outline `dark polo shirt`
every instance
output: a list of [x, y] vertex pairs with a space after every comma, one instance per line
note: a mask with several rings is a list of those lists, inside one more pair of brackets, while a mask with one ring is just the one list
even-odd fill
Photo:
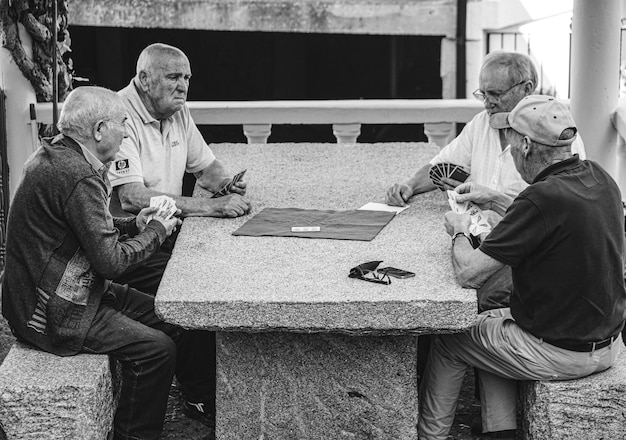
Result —
[[544, 169], [535, 179], [513, 202], [500, 222], [481, 245], [480, 250], [495, 259], [512, 267], [513, 287], [510, 305], [512, 315], [520, 326], [538, 337], [565, 343], [593, 342], [605, 339], [622, 329], [626, 304], [626, 292], [624, 287], [622, 255], [624, 236], [624, 216], [619, 188], [609, 174], [593, 161], [582, 161], [575, 157]]

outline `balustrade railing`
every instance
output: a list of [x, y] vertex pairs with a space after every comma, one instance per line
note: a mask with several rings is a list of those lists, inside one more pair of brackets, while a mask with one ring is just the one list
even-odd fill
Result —
[[[444, 99], [402, 100], [320, 100], [298, 101], [189, 101], [188, 105], [194, 120], [198, 125], [242, 125], [244, 133], [249, 143], [266, 143], [271, 133], [272, 125], [322, 124], [331, 126], [338, 143], [356, 143], [363, 124], [424, 124], [424, 131], [430, 142], [443, 146], [455, 134], [453, 128], [455, 123], [466, 123], [483, 109], [482, 103], [472, 99]], [[52, 123], [52, 103], [36, 103], [31, 116], [31, 123]]]

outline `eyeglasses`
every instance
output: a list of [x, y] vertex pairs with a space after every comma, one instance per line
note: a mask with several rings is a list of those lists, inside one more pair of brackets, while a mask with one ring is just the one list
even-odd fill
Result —
[[501, 92], [495, 92], [489, 91], [483, 92], [479, 89], [475, 90], [472, 94], [478, 100], [483, 101], [487, 98], [495, 101], [499, 101], [505, 95], [513, 89], [518, 86], [524, 84], [530, 80], [523, 80], [518, 82], [507, 89]]
[[372, 261], [360, 264], [350, 270], [348, 277], [362, 280], [375, 283], [388, 285], [391, 284], [391, 280], [389, 276], [385, 273], [380, 273], [376, 272], [377, 267], [379, 266], [382, 261]]

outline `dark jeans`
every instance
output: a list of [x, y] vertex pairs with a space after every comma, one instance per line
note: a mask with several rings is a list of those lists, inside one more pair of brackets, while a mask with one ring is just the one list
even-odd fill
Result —
[[83, 351], [89, 353], [108, 354], [121, 363], [122, 375], [122, 385], [120, 399], [114, 422], [115, 440], [149, 440], [158, 438], [162, 430], [170, 387], [174, 374], [186, 391], [194, 393], [194, 399], [207, 401], [215, 393], [214, 372], [207, 367], [214, 365], [215, 347], [214, 333], [199, 331], [189, 331], [163, 321], [156, 316], [154, 310], [154, 297], [131, 288], [113, 283], [104, 297], [84, 342]]

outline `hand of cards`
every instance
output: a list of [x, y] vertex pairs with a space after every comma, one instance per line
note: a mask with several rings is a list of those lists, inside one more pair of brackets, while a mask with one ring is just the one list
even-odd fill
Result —
[[446, 189], [444, 184], [441, 179], [444, 178], [450, 179], [463, 183], [470, 175], [460, 166], [449, 163], [438, 163], [430, 167], [429, 175], [434, 184], [442, 191]]
[[491, 227], [486, 218], [478, 206], [469, 201], [461, 203], [457, 202], [456, 198], [459, 194], [452, 190], [447, 190], [449, 204], [453, 212], [458, 213], [468, 213], [470, 216], [470, 223], [469, 230], [470, 234], [476, 237], [485, 232], [491, 232]]
[[214, 198], [224, 196], [230, 193], [232, 186], [239, 182], [243, 177], [247, 170], [248, 169], [244, 169], [244, 170], [238, 173], [226, 184], [216, 193], [211, 197]]
[[[150, 207], [158, 207], [157, 215], [162, 216], [166, 219], [169, 219], [176, 213], [177, 209], [175, 202], [172, 198], [164, 195], [159, 196], [151, 197], [150, 202]], [[154, 218], [154, 213], [153, 215], [148, 216], [147, 223]]]

